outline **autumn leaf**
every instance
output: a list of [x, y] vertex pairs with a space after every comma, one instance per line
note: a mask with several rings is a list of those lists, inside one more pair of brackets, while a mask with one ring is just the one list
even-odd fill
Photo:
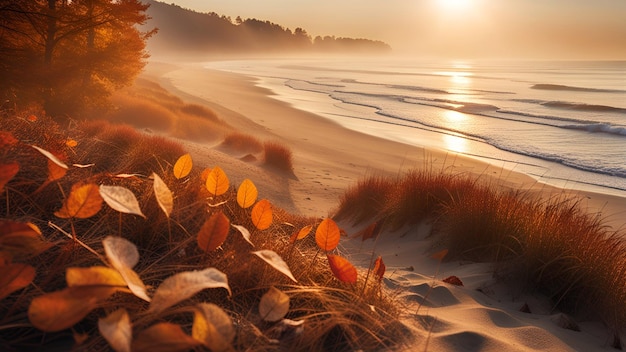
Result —
[[307, 235], [308, 236], [312, 229], [312, 225], [307, 225], [298, 231], [294, 232], [290, 238], [290, 243], [294, 243], [298, 240], [304, 239]]
[[84, 268], [74, 267], [67, 268], [66, 273], [66, 282], [69, 287], [78, 286], [93, 286], [97, 285], [108, 286], [119, 286], [126, 287], [127, 283], [118, 271], [108, 267], [98, 266]]
[[46, 179], [50, 182], [55, 181], [64, 177], [68, 171], [67, 168], [65, 168], [61, 167], [52, 161], [48, 159], [48, 179]]
[[269, 322], [275, 322], [285, 317], [289, 310], [290, 302], [289, 296], [272, 286], [261, 298], [259, 306], [259, 312], [262, 319]]
[[36, 122], [38, 119], [39, 118], [35, 115], [32, 114], [30, 115], [26, 118], [27, 121], [32, 122]]
[[119, 212], [124, 213], [137, 215], [146, 218], [142, 212], [135, 196], [131, 191], [126, 188], [119, 186], [114, 186], [100, 185], [99, 192], [102, 198], [110, 207]]
[[16, 263], [14, 264], [0, 265], [0, 300], [1, 300], [9, 295], [13, 292], [23, 288], [29, 285], [35, 277], [35, 269], [31, 266], [26, 264]]
[[378, 257], [375, 262], [373, 272], [376, 278], [380, 281], [383, 279], [386, 269], [386, 267], [381, 256], [378, 256]]
[[230, 350], [232, 342], [236, 334], [231, 318], [218, 306], [212, 303], [201, 303], [196, 306], [192, 330], [192, 337], [201, 342], [212, 351], [221, 351]]
[[258, 191], [256, 187], [252, 181], [246, 178], [241, 184], [238, 189], [237, 196], [237, 201], [240, 207], [245, 209], [253, 205], [256, 201], [258, 195]]
[[210, 172], [207, 177], [206, 183], [206, 187], [209, 192], [215, 196], [223, 195], [229, 188], [229, 180], [226, 174], [220, 167], [216, 166]]
[[19, 141], [15, 139], [12, 133], [4, 131], [0, 131], [0, 150], [9, 147], [15, 146]]
[[249, 243], [253, 246], [254, 246], [254, 243], [251, 242], [251, 235], [249, 231], [243, 226], [239, 225], [231, 224], [231, 226], [238, 230], [242, 235], [243, 238]]
[[44, 240], [38, 227], [31, 223], [16, 222], [8, 220], [0, 220], [0, 252], [10, 259], [20, 259], [40, 254], [53, 245]]
[[371, 238], [376, 238], [380, 233], [382, 227], [380, 223], [378, 222], [374, 222], [368, 226], [364, 229], [357, 233], [354, 237], [361, 237], [362, 241], [364, 241]]
[[78, 144], [79, 143], [75, 140], [71, 138], [67, 138], [65, 143], [67, 147], [73, 148], [77, 146]]
[[271, 266], [288, 277], [295, 282], [297, 281], [291, 272], [287, 264], [278, 254], [271, 250], [260, 250], [252, 252]]
[[56, 156], [54, 155], [50, 152], [34, 145], [30, 146], [38, 151], [47, 158], [58, 166], [67, 170], [68, 166], [64, 163]]
[[348, 283], [355, 284], [357, 280], [357, 270], [347, 259], [337, 255], [333, 255], [329, 254], [327, 256], [331, 270], [336, 278], [343, 282]]
[[336, 248], [340, 240], [340, 230], [335, 221], [329, 218], [325, 218], [318, 226], [315, 235], [315, 239], [317, 244], [319, 248], [325, 251], [330, 251]]
[[46, 332], [51, 332], [60, 331], [71, 327], [80, 321], [89, 313], [100, 305], [116, 291], [114, 287], [98, 286], [76, 286], [66, 288], [60, 291], [53, 292], [36, 297], [32, 300], [28, 310], [28, 318], [32, 325], [36, 328]]
[[199, 246], [203, 251], [208, 252], [213, 251], [222, 245], [227, 238], [230, 228], [230, 220], [220, 211], [212, 214], [204, 223], [197, 235], [197, 241]]
[[191, 155], [187, 153], [181, 156], [176, 162], [173, 170], [174, 176], [178, 179], [185, 177], [192, 171], [193, 163]]
[[75, 184], [73, 185], [69, 195], [65, 201], [61, 209], [55, 213], [56, 216], [62, 218], [88, 218], [99, 212], [102, 206], [103, 200], [99, 192], [99, 187], [95, 184], [90, 183], [85, 185]]
[[464, 286], [463, 282], [456, 276], [452, 275], [442, 280], [443, 282], [457, 286]]
[[205, 168], [201, 173], [201, 179], [205, 184], [206, 186], [206, 182], [208, 178], [208, 176], [211, 172], [212, 169], [210, 168]]
[[221, 287], [227, 289], [230, 296], [232, 294], [228, 283], [227, 275], [214, 268], [208, 268], [203, 270], [182, 272], [167, 278], [160, 284], [155, 293], [148, 311], [158, 313], [182, 301], [191, 297], [206, 288], [217, 288]]
[[173, 209], [173, 197], [172, 193], [163, 180], [155, 173], [152, 174], [153, 180], [153, 188], [155, 196], [160, 207], [166, 215], [169, 218]]
[[135, 245], [122, 237], [112, 236], [107, 236], [102, 242], [107, 257], [111, 265], [119, 272], [133, 294], [138, 297], [146, 301], [150, 302], [150, 299], [147, 295], [145, 286], [143, 282], [132, 268], [136, 265], [139, 259], [139, 254]]
[[110, 313], [107, 317], [98, 319], [98, 328], [101, 334], [107, 341], [112, 348], [117, 352], [131, 352], [132, 334], [132, 325], [127, 311], [122, 308]]
[[0, 164], [0, 192], [4, 191], [4, 186], [19, 172], [20, 166], [18, 163], [14, 162], [6, 164]]
[[273, 216], [272, 205], [267, 199], [263, 199], [256, 203], [253, 208], [251, 212], [251, 218], [254, 225], [258, 230], [263, 230], [268, 229], [271, 225], [273, 220]]
[[131, 351], [135, 352], [165, 352], [188, 351], [202, 344], [184, 332], [179, 325], [165, 322], [156, 324], [140, 332], [132, 343]]

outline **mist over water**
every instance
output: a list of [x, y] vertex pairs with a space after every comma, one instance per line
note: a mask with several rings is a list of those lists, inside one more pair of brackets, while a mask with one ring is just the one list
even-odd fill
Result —
[[478, 158], [532, 175], [542, 181], [570, 188], [591, 188], [609, 193], [624, 193], [626, 189], [626, 62], [430, 62], [402, 59], [306, 59], [209, 62], [206, 67], [250, 75], [260, 79], [259, 84], [272, 90], [277, 96], [299, 108], [320, 114], [353, 129], [420, 146], [440, 148]]

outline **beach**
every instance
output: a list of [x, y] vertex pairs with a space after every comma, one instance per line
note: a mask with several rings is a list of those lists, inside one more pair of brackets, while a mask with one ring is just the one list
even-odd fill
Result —
[[[169, 91], [187, 101], [207, 106], [233, 128], [265, 140], [279, 141], [293, 150], [293, 173], [278, 172], [254, 163], [241, 160], [243, 156], [221, 148], [219, 139], [206, 143], [180, 140], [201, 167], [221, 166], [236, 184], [246, 178], [253, 179], [259, 190], [259, 196], [292, 213], [319, 218], [332, 216], [344, 191], [365, 177], [375, 175], [399, 177], [409, 170], [427, 168], [475, 177], [502, 189], [520, 190], [544, 197], [563, 194], [581, 199], [580, 204], [592, 213], [600, 213], [605, 223], [617, 229], [623, 227], [626, 216], [626, 200], [615, 195], [561, 189], [541, 183], [527, 175], [435, 148], [421, 148], [354, 131], [315, 114], [274, 98], [270, 90], [256, 86], [253, 77], [207, 69], [199, 65], [168, 65], [151, 63], [144, 76], [156, 81]], [[503, 285], [494, 278], [492, 264], [451, 261], [442, 263], [432, 258], [432, 224], [425, 223], [387, 235], [383, 241], [344, 240], [342, 254], [365, 269], [375, 255], [381, 255], [388, 264], [384, 282], [390, 293], [397, 296], [405, 311], [403, 320], [415, 337], [406, 350], [533, 351], [607, 350], [612, 338], [599, 322], [583, 322], [578, 325], [582, 331], [574, 331], [567, 328], [568, 317], [553, 310], [545, 297]], [[451, 274], [462, 279], [464, 286], [456, 286], [440, 281]], [[361, 225], [340, 224], [349, 236], [361, 229]], [[530, 307], [531, 313], [520, 308], [524, 306]]]

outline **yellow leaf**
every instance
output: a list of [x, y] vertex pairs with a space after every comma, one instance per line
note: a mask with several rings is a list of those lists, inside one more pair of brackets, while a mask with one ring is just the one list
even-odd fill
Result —
[[0, 192], [4, 191], [4, 187], [19, 171], [20, 167], [18, 163], [13, 162], [11, 163], [5, 164], [1, 164], [0, 167]]
[[94, 309], [100, 305], [116, 291], [114, 287], [99, 286], [76, 286], [66, 288], [62, 290], [46, 294], [36, 297], [32, 300], [28, 310], [28, 317], [32, 325], [36, 328], [46, 332], [52, 332], [64, 330], [71, 327], [80, 321]]
[[275, 322], [285, 317], [289, 310], [290, 302], [289, 296], [272, 286], [261, 298], [259, 306], [259, 312], [262, 319], [269, 322]]
[[35, 277], [35, 269], [29, 265], [18, 263], [14, 263], [16, 264], [0, 265], [0, 300], [1, 300], [9, 295], [13, 292], [23, 288], [29, 285]]
[[294, 232], [290, 238], [290, 243], [294, 243], [298, 240], [304, 239], [307, 235], [308, 236], [312, 229], [312, 225], [307, 225], [298, 231]]
[[227, 275], [214, 268], [208, 268], [200, 271], [194, 271], [182, 272], [169, 277], [160, 284], [155, 293], [149, 308], [150, 312], [158, 313], [182, 301], [191, 297], [202, 290], [208, 288], [217, 288], [221, 287], [227, 289], [229, 294], [232, 294], [228, 282]]
[[206, 181], [208, 177], [208, 176], [212, 170], [211, 168], [206, 168], [202, 171], [201, 175], [201, 179], [206, 185]]
[[113, 312], [106, 317], [98, 319], [98, 328], [101, 334], [116, 352], [131, 352], [132, 332], [132, 325], [127, 311], [122, 308]]
[[132, 351], [137, 352], [166, 352], [187, 351], [192, 350], [201, 343], [185, 333], [178, 324], [166, 323], [158, 323], [140, 332], [132, 343]]
[[251, 218], [254, 225], [258, 230], [264, 230], [270, 227], [272, 223], [273, 219], [273, 213], [271, 203], [267, 199], [263, 199], [258, 202], [253, 208], [251, 214]]
[[100, 185], [99, 192], [103, 200], [113, 209], [122, 213], [137, 215], [146, 218], [142, 212], [135, 196], [131, 191], [126, 188], [119, 186], [114, 186]]
[[89, 286], [93, 285], [112, 286], [121, 286], [126, 287], [127, 283], [118, 271], [108, 267], [98, 266], [84, 268], [74, 267], [67, 268], [66, 273], [66, 282], [69, 287], [76, 286]]
[[166, 215], [169, 218], [173, 209], [173, 196], [171, 191], [160, 177], [155, 173], [152, 174], [154, 180], [153, 184], [153, 188], [155, 196], [160, 207]]
[[110, 263], [120, 274], [133, 294], [146, 301], [150, 302], [150, 298], [148, 297], [144, 283], [132, 268], [136, 265], [139, 259], [139, 254], [135, 245], [122, 237], [108, 236], [102, 242], [107, 257]]
[[203, 251], [208, 252], [213, 251], [222, 245], [227, 238], [230, 228], [230, 221], [220, 210], [210, 216], [203, 225], [197, 235], [197, 241], [199, 246]]
[[67, 168], [64, 168], [59, 166], [55, 163], [48, 159], [48, 181], [54, 181], [60, 179], [65, 176], [67, 172]]
[[59, 211], [55, 212], [55, 216], [62, 218], [88, 218], [99, 212], [102, 206], [103, 199], [100, 195], [98, 185], [89, 183], [84, 185], [76, 184], [72, 186], [72, 190]]
[[253, 205], [256, 201], [258, 194], [257, 188], [251, 180], [245, 179], [239, 187], [237, 194], [237, 201], [240, 207], [245, 209]]
[[326, 251], [330, 251], [336, 248], [339, 242], [340, 238], [340, 232], [339, 228], [335, 222], [329, 218], [325, 218], [319, 225], [316, 231], [315, 238], [317, 244], [322, 250]]
[[271, 250], [261, 250], [252, 252], [271, 266], [288, 277], [295, 282], [297, 281], [291, 272], [287, 264], [278, 254]]
[[216, 166], [211, 171], [207, 177], [206, 183], [206, 187], [209, 192], [215, 196], [223, 195], [229, 188], [229, 180], [226, 174], [220, 167]]
[[194, 318], [192, 330], [192, 335], [196, 340], [200, 341], [208, 348], [212, 351], [221, 351], [230, 350], [232, 342], [236, 334], [231, 318], [217, 305], [210, 303], [201, 303], [196, 306], [194, 314]]
[[193, 163], [191, 155], [187, 153], [181, 156], [176, 162], [173, 170], [174, 176], [178, 179], [185, 177], [192, 171]]
[[336, 278], [343, 282], [355, 284], [357, 280], [357, 271], [355, 267], [346, 259], [340, 256], [336, 255], [327, 255], [327, 256], [331, 270]]

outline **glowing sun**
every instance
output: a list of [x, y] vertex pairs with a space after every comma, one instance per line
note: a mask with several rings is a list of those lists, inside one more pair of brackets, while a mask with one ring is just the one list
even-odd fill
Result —
[[449, 12], [457, 12], [464, 11], [470, 8], [472, 4], [472, 0], [437, 0], [437, 3], [440, 8], [444, 11]]

